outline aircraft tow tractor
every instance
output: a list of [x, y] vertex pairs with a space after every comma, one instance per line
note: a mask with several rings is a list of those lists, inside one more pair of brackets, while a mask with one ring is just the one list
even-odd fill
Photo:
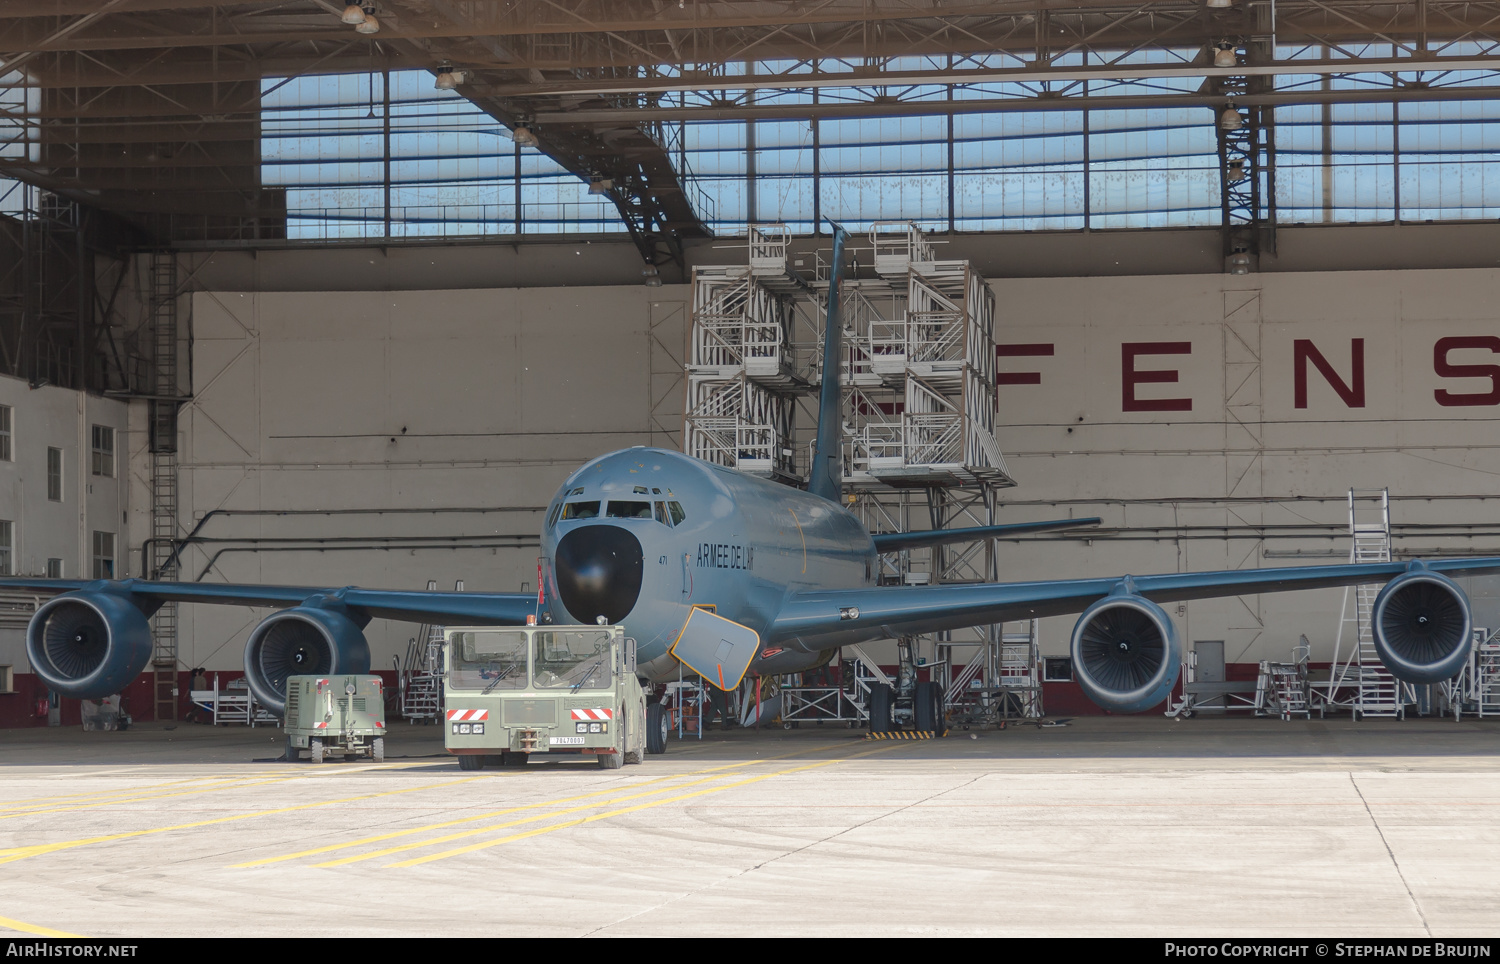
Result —
[[662, 705], [648, 705], [636, 671], [635, 640], [625, 636], [622, 625], [592, 626], [455, 627], [445, 630], [445, 746], [464, 770], [478, 770], [487, 765], [523, 766], [535, 755], [546, 754], [547, 759], [566, 759], [571, 755], [596, 757], [600, 768], [611, 769], [642, 762], [645, 753], [664, 753], [668, 723]]

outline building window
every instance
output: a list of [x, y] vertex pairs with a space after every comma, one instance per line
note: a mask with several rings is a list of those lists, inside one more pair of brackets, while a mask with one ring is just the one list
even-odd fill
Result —
[[1043, 662], [1043, 682], [1067, 682], [1073, 679], [1071, 657], [1046, 657]]
[[93, 532], [93, 579], [113, 579], [115, 571], [115, 534], [110, 532], [97, 531]]
[[47, 497], [49, 501], [58, 502], [63, 501], [63, 452], [60, 448], [47, 447]]
[[64, 571], [63, 560], [60, 558], [48, 558], [46, 566], [46, 578], [53, 579], [60, 579], [64, 577]]
[[0, 406], [0, 461], [13, 461], [12, 435], [12, 417], [13, 411], [11, 406]]
[[4, 664], [0, 666], [0, 693], [15, 693], [14, 686], [13, 665], [9, 664]]
[[114, 429], [108, 426], [94, 425], [92, 429], [92, 475], [111, 478], [115, 477], [115, 448]]
[[6, 520], [0, 520], [0, 575], [10, 575], [15, 572], [12, 565], [13, 555], [13, 522]]

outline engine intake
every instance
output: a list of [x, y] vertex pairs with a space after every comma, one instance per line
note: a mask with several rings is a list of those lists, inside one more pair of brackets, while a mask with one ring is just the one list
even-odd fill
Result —
[[363, 674], [369, 672], [370, 650], [361, 625], [342, 612], [309, 606], [301, 606], [274, 614], [261, 622], [252, 632], [247, 642], [244, 660], [248, 684], [256, 699], [278, 716], [285, 714], [287, 677], [295, 675]]
[[1147, 710], [1166, 699], [1179, 674], [1180, 652], [1173, 625], [1167, 614], [1156, 604], [1136, 594], [1114, 594], [1096, 602], [1083, 612], [1071, 637], [1071, 653], [1075, 676], [1088, 697], [1103, 708], [1130, 714]]
[[153, 652], [152, 634], [146, 614], [128, 599], [112, 593], [79, 591], [60, 595], [40, 606], [29, 622], [27, 633], [27, 653], [32, 669], [49, 689], [71, 699], [100, 699], [119, 692], [145, 668]]
[[1449, 679], [1461, 671], [1470, 654], [1472, 620], [1470, 605], [1464, 593], [1453, 581], [1442, 574], [1426, 570], [1406, 572], [1390, 581], [1376, 598], [1370, 615], [1376, 652], [1389, 671], [1404, 683], [1425, 684]]

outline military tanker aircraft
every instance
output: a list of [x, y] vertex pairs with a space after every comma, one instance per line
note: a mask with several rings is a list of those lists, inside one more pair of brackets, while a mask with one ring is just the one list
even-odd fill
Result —
[[[1006, 583], [885, 587], [876, 584], [880, 553], [1098, 523], [1088, 519], [873, 535], [840, 503], [841, 445], [839, 365], [827, 364], [822, 385], [813, 465], [804, 490], [664, 450], [638, 447], [602, 455], [571, 473], [549, 502], [541, 538], [543, 575], [539, 594], [415, 591], [110, 580], [0, 579], [0, 585], [59, 594], [39, 607], [27, 628], [27, 657], [44, 684], [65, 697], [99, 698], [119, 691], [145, 668], [153, 649], [148, 619], [165, 601], [279, 607], [250, 633], [245, 650], [246, 675], [256, 698], [279, 714], [289, 674], [367, 672], [371, 658], [363, 629], [372, 618], [452, 625], [521, 625], [531, 618], [558, 624], [623, 623], [638, 642], [638, 672], [652, 681], [676, 678], [684, 664], [726, 690], [748, 673], [783, 674], [825, 665], [843, 645], [1034, 617], [1082, 613], [1070, 638], [1075, 677], [1091, 700], [1114, 712], [1138, 712], [1162, 703], [1178, 676], [1180, 653], [1172, 621], [1160, 604], [1191, 599], [1385, 582], [1372, 614], [1376, 650], [1394, 676], [1409, 683], [1435, 682], [1455, 676], [1468, 656], [1472, 618], [1469, 602], [1449, 574], [1500, 573], [1500, 557], [1139, 575]], [[823, 358], [842, 357], [839, 288], [846, 236], [839, 228], [835, 240]]]

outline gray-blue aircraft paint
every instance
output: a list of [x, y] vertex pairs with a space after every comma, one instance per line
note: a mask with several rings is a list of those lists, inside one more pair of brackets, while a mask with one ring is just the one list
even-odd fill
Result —
[[[622, 622], [638, 641], [638, 666], [654, 681], [675, 678], [680, 666], [669, 652], [696, 605], [756, 631], [762, 643], [749, 671], [764, 674], [791, 672], [822, 664], [842, 645], [1034, 617], [1082, 613], [1069, 644], [1076, 678], [1090, 698], [1116, 711], [1135, 712], [1161, 703], [1177, 678], [1180, 655], [1173, 625], [1160, 603], [1212, 597], [1385, 582], [1371, 615], [1377, 652], [1393, 674], [1406, 682], [1425, 683], [1452, 677], [1467, 659], [1472, 620], [1467, 598], [1446, 574], [1500, 573], [1500, 557], [1131, 576], [995, 584], [887, 587], [873, 581], [879, 552], [1097, 524], [1097, 519], [1060, 520], [919, 533], [871, 534], [839, 502], [840, 423], [836, 375], [822, 385], [818, 435], [806, 492], [660, 449], [635, 448], [602, 455], [571, 474], [550, 503], [542, 535], [547, 616], [555, 623]], [[39, 607], [26, 632], [31, 670], [50, 688], [70, 698], [106, 697], [143, 670], [152, 650], [147, 616], [166, 601], [283, 607], [252, 630], [245, 652], [247, 678], [258, 699], [280, 711], [285, 677], [299, 673], [364, 673], [370, 664], [363, 628], [372, 617], [442, 624], [515, 625], [542, 614], [534, 593], [462, 593], [168, 582], [3, 578], [0, 585], [59, 595]], [[845, 235], [838, 229], [824, 350], [827, 360], [843, 357], [837, 297]]]
[[[568, 478], [549, 507], [548, 518], [558, 518], [542, 535], [548, 614], [556, 622], [622, 621], [638, 642], [638, 661], [653, 678], [676, 678], [676, 661], [666, 654], [694, 606], [711, 606], [720, 615], [754, 629], [769, 645], [777, 616], [793, 595], [810, 590], [873, 586], [877, 552], [871, 535], [853, 514], [827, 499], [662, 449], [634, 448], [596, 458]], [[783, 653], [752, 665], [752, 673], [794, 672], [828, 659], [829, 653], [810, 654], [796, 647], [766, 645]], [[639, 518], [607, 517], [608, 505], [650, 503], [650, 512]], [[599, 518], [562, 520], [567, 504], [600, 503]], [[682, 506], [683, 522], [673, 526], [670, 503]]]

